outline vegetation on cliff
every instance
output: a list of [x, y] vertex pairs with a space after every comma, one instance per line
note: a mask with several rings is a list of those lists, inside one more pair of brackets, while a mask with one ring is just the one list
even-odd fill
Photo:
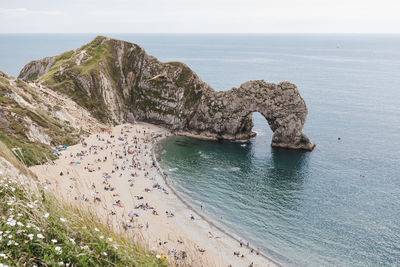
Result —
[[[80, 131], [73, 128], [65, 123], [58, 120], [44, 110], [37, 108], [33, 102], [39, 101], [39, 97], [30, 86], [21, 80], [17, 80], [13, 84], [11, 80], [4, 77], [0, 77], [0, 140], [10, 148], [20, 160], [29, 166], [57, 158], [52, 147], [62, 145], [68, 145], [75, 144], [79, 139]], [[29, 135], [32, 129], [39, 129], [44, 136], [48, 136], [48, 143], [38, 142]]]
[[[148, 54], [139, 45], [100, 36], [77, 50], [67, 52], [55, 57], [47, 58], [29, 63], [20, 73], [21, 78], [28, 80], [32, 73], [37, 73], [38, 69], [42, 75], [36, 80], [52, 89], [66, 94], [83, 107], [90, 111], [94, 117], [105, 123], [114, 124], [137, 120], [161, 124], [179, 133], [216, 139], [247, 139], [254, 136], [252, 112], [260, 112], [267, 120], [274, 134], [271, 145], [281, 147], [312, 150], [314, 146], [302, 131], [308, 111], [305, 103], [295, 85], [287, 82], [276, 84], [266, 82], [262, 80], [249, 81], [236, 88], [222, 92], [217, 92], [204, 82], [185, 64], [178, 62], [163, 63]], [[47, 68], [39, 68], [43, 64]]]
[[[109, 62], [112, 58], [109, 52], [109, 43], [103, 42], [103, 38], [98, 37], [95, 40], [75, 51], [69, 51], [57, 56], [52, 66], [49, 71], [38, 79], [46, 85], [57, 91], [64, 93], [71, 97], [77, 103], [86, 108], [99, 120], [106, 122], [109, 116], [108, 112], [108, 108], [105, 103], [102, 96], [102, 92], [98, 91], [100, 84], [99, 70], [103, 69], [107, 75], [112, 74], [113, 70], [107, 68], [114, 65]], [[76, 60], [79, 60], [78, 65]]]

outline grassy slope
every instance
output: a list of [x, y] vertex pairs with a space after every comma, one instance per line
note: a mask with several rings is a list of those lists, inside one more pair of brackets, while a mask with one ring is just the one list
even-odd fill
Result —
[[[195, 74], [189, 67], [182, 63], [178, 62], [161, 63], [155, 58], [146, 58], [151, 61], [151, 66], [147, 66], [143, 65], [145, 55], [145, 51], [141, 48], [134, 44], [124, 42], [125, 47], [129, 47], [122, 56], [122, 66], [117, 66], [117, 57], [116, 46], [120, 45], [122, 41], [111, 39], [106, 40], [106, 37], [98, 36], [91, 42], [74, 51], [69, 51], [57, 56], [54, 64], [49, 71], [38, 79], [54, 90], [60, 91], [68, 95], [81, 106], [85, 108], [96, 118], [105, 123], [110, 121], [109, 112], [103, 98], [99, 83], [100, 82], [100, 70], [116, 88], [120, 88], [120, 84], [123, 78], [120, 73], [121, 68], [126, 78], [129, 72], [133, 71], [136, 77], [135, 82], [131, 89], [131, 97], [126, 99], [127, 105], [146, 112], [153, 111], [166, 115], [176, 115], [174, 109], [160, 108], [158, 101], [154, 102], [153, 98], [170, 102], [176, 102], [175, 96], [166, 98], [161, 96], [161, 92], [170, 92], [174, 93], [174, 90], [168, 89], [167, 82], [162, 80], [156, 81], [150, 81], [152, 89], [143, 90], [140, 86], [142, 78], [142, 68], [150, 68], [157, 75], [166, 71], [169, 72], [170, 76], [178, 74], [174, 81], [174, 85], [178, 88], [184, 88], [185, 103], [185, 107], [189, 109], [193, 107], [200, 99], [202, 95], [199, 86], [193, 83]], [[87, 85], [82, 85], [81, 80], [85, 80]], [[75, 64], [80, 57], [80, 65]], [[79, 55], [82, 51], [86, 51], [83, 55]]]
[[[8, 148], [12, 149], [17, 157], [28, 166], [35, 165], [50, 160], [57, 159], [50, 146], [40, 143], [30, 141], [27, 136], [28, 129], [25, 120], [28, 118], [34, 122], [43, 129], [48, 136], [52, 139], [51, 145], [55, 146], [60, 145], [72, 145], [79, 141], [79, 134], [71, 127], [60, 122], [44, 112], [39, 110], [33, 110], [21, 105], [18, 102], [7, 96], [13, 92], [12, 87], [7, 79], [0, 77], [0, 109], [7, 122], [4, 124], [0, 124], [0, 139]], [[24, 89], [27, 92], [34, 98], [38, 98], [29, 86], [21, 80], [17, 80], [17, 86]]]
[[12, 164], [27, 176], [5, 177], [0, 171], [0, 264], [5, 264], [11, 266], [31, 266], [36, 265], [43, 266], [61, 266], [69, 264], [75, 266], [166, 266], [165, 262], [126, 238], [113, 234], [103, 225], [97, 223], [94, 217], [77, 209], [59, 202], [53, 197], [37, 186], [35, 181], [28, 170], [15, 158], [13, 154], [4, 144], [0, 142], [0, 156]]
[[[100, 81], [99, 70], [102, 63], [107, 74], [114, 73], [113, 67], [114, 63], [110, 62], [112, 58], [110, 46], [109, 42], [103, 42], [105, 37], [98, 37], [90, 43], [82, 47], [75, 51], [69, 51], [57, 56], [54, 64], [47, 73], [38, 79], [43, 82], [52, 89], [66, 94], [72, 98], [76, 103], [90, 111], [93, 116], [103, 122], [108, 122], [108, 109], [102, 97], [101, 92], [98, 92], [99, 85], [94, 83]], [[91, 96], [88, 95], [79, 82], [77, 78], [78, 77], [87, 81], [91, 84], [89, 89]], [[82, 58], [81, 65], [76, 65], [76, 55], [85, 49], [85, 53]], [[60, 67], [64, 69], [60, 72]]]

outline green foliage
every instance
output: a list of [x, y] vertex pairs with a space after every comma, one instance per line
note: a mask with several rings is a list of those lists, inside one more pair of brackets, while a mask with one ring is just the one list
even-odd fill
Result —
[[24, 133], [22, 129], [13, 124], [11, 127], [16, 131], [15, 135], [11, 136], [5, 133], [4, 130], [0, 129], [0, 141], [4, 143], [9, 149], [13, 151], [14, 155], [22, 162], [26, 165], [29, 166], [40, 164], [48, 161], [49, 160], [55, 160], [57, 157], [52, 151], [50, 147], [44, 144], [35, 142], [31, 142], [23, 137], [21, 137]]
[[0, 104], [4, 105], [11, 104], [16, 104], [15, 100], [11, 99], [13, 98], [5, 97], [5, 96], [4, 92], [1, 91], [1, 87], [0, 90]]
[[167, 64], [177, 67], [181, 69], [179, 76], [175, 82], [175, 84], [179, 87], [183, 87], [189, 80], [193, 75], [193, 71], [186, 65], [180, 62], [168, 62]]
[[[98, 37], [90, 43], [82, 47], [76, 51], [69, 51], [57, 57], [53, 67], [40, 79], [47, 85], [53, 89], [66, 94], [72, 98], [76, 103], [85, 108], [96, 118], [103, 122], [107, 122], [109, 112], [101, 93], [98, 89], [98, 84], [93, 83], [94, 80], [100, 81], [99, 72], [101, 64], [106, 67], [106, 72], [113, 76], [116, 70], [109, 66], [114, 66], [114, 62], [110, 63], [112, 56], [110, 51], [109, 42], [104, 42], [104, 37]], [[75, 63], [77, 59], [76, 54], [84, 51], [85, 55], [79, 66]], [[85, 89], [79, 81], [79, 80], [84, 80], [88, 81], [90, 94], [89, 96]], [[60, 71], [61, 66], [64, 70]]]
[[8, 108], [3, 110], [2, 114], [7, 122], [0, 124], [0, 140], [4, 142], [13, 152], [18, 158], [22, 162], [28, 166], [40, 164], [47, 161], [56, 159], [57, 157], [51, 147], [45, 144], [30, 141], [27, 135], [29, 130], [26, 126], [29, 120], [33, 121], [35, 125], [37, 125], [50, 137], [52, 146], [63, 145], [71, 145], [77, 143], [81, 133], [69, 126], [60, 122], [46, 113], [40, 110], [33, 110], [29, 108], [20, 106], [17, 102], [10, 98], [4, 96], [8, 91], [0, 88], [0, 107]]

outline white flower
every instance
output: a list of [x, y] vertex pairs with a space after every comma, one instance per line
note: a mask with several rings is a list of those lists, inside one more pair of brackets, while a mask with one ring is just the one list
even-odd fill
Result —
[[102, 235], [98, 238], [103, 239], [105, 237]]
[[24, 224], [20, 222], [17, 222], [17, 225], [20, 226], [24, 226]]
[[8, 238], [11, 239], [14, 237], [11, 235], [9, 235]]
[[28, 234], [29, 239], [32, 240], [33, 240], [34, 235], [32, 234]]
[[95, 227], [94, 229], [97, 233], [99, 230], [99, 229]]
[[55, 243], [59, 242], [55, 239], [52, 239], [51, 242], [55, 244]]
[[15, 220], [11, 220], [6, 223], [7, 224], [11, 226], [15, 226], [16, 225], [16, 221]]
[[62, 251], [61, 247], [57, 246], [56, 248], [55, 246], [55, 250], [59, 253], [62, 253]]
[[114, 240], [112, 238], [108, 238], [108, 241], [112, 242]]
[[67, 220], [63, 218], [60, 218], [61, 223], [62, 222], [66, 222]]
[[43, 235], [39, 233], [38, 235], [37, 233], [37, 237], [41, 239], [45, 238], [44, 237]]
[[102, 255], [107, 256], [107, 253], [105, 252], [102, 253], [104, 254]]
[[58, 262], [59, 267], [60, 266], [64, 266], [65, 265], [64, 262], [60, 261], [62, 262]]
[[75, 244], [75, 240], [71, 238], [69, 239], [71, 243]]
[[17, 216], [20, 217], [24, 214], [18, 213]]
[[156, 258], [159, 258], [157, 259], [161, 258], [161, 255], [156, 255]]
[[84, 246], [79, 247], [82, 249], [86, 249], [90, 248], [86, 245]]
[[50, 214], [48, 213], [47, 212], [44, 216], [44, 218], [48, 218]]

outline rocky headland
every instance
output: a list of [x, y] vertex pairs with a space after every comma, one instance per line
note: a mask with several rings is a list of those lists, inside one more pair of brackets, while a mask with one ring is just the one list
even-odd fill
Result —
[[110, 125], [120, 124], [126, 122], [142, 121], [163, 125], [177, 134], [210, 139], [247, 139], [255, 135], [251, 130], [253, 126], [252, 112], [259, 112], [264, 116], [273, 132], [271, 146], [295, 149], [313, 150], [314, 146], [302, 131], [307, 115], [307, 108], [295, 85], [288, 82], [283, 82], [278, 84], [268, 83], [262, 80], [250, 81], [228, 91], [217, 92], [204, 82], [185, 64], [178, 62], [163, 63], [148, 54], [138, 45], [123, 41], [100, 36], [78, 49], [66, 52], [60, 55], [31, 62], [22, 69], [19, 78], [27, 82], [32, 82], [36, 85], [66, 95], [102, 123]]

